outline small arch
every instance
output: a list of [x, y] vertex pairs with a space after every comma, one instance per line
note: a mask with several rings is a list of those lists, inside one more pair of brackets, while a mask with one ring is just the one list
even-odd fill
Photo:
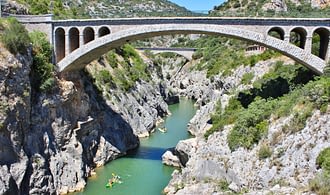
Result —
[[271, 36], [279, 39], [284, 40], [285, 34], [284, 30], [282, 28], [278, 27], [273, 27], [269, 29], [267, 34]]
[[55, 31], [55, 50], [56, 62], [58, 62], [64, 58], [65, 56], [65, 32], [63, 28], [57, 28]]
[[295, 27], [297, 28], [293, 28], [290, 32], [290, 43], [291, 43], [303, 49], [305, 48], [306, 41], [307, 37], [307, 33], [306, 29], [305, 29], [302, 27]]
[[101, 27], [98, 31], [99, 37], [101, 37], [107, 35], [111, 33], [109, 28], [105, 26]]
[[321, 59], [325, 60], [325, 59], [327, 56], [328, 49], [329, 43], [329, 39], [330, 33], [328, 29], [326, 28], [322, 27], [314, 30], [312, 40], [312, 54], [313, 54], [320, 57]]
[[69, 51], [70, 53], [76, 49], [79, 48], [79, 30], [75, 27], [74, 27], [70, 29], [69, 32]]
[[90, 27], [86, 27], [83, 32], [84, 44], [85, 44], [91, 41], [95, 40], [95, 34], [94, 29]]

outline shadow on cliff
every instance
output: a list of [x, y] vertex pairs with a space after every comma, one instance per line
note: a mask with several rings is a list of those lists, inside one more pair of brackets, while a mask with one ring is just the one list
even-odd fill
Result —
[[162, 155], [168, 150], [167, 148], [151, 147], [143, 146], [139, 146], [141, 147], [128, 151], [127, 155], [124, 157], [131, 158], [139, 159], [154, 160], [162, 160]]
[[[67, 79], [73, 82], [75, 87], [75, 91], [67, 100], [62, 97], [58, 98], [62, 93], [60, 89], [56, 89], [50, 94], [35, 94], [31, 118], [34, 118], [29, 131], [25, 139], [25, 145], [24, 150], [29, 158], [29, 162], [27, 168], [22, 184], [21, 189], [22, 194], [28, 194], [31, 189], [30, 181], [40, 179], [45, 178], [40, 187], [47, 186], [56, 190], [63, 188], [66, 184], [61, 181], [60, 185], [55, 181], [62, 179], [61, 175], [72, 175], [68, 180], [78, 179], [77, 182], [83, 178], [76, 178], [75, 174], [65, 173], [68, 170], [73, 173], [77, 171], [84, 171], [83, 176], [85, 180], [88, 176], [88, 171], [92, 168], [96, 167], [96, 163], [105, 163], [118, 157], [125, 154], [129, 150], [136, 148], [139, 144], [139, 138], [135, 136], [131, 127], [120, 114], [115, 112], [106, 102], [106, 101], [98, 92], [91, 79], [87, 74], [81, 71], [74, 73]], [[79, 141], [82, 147], [82, 152], [80, 152], [75, 140]], [[36, 178], [37, 172], [42, 172], [45, 176]], [[71, 157], [73, 164], [68, 163], [67, 156]], [[51, 160], [58, 161], [54, 163], [56, 167], [51, 167]], [[45, 160], [43, 164], [38, 156], [42, 156]], [[39, 163], [38, 168], [34, 169], [36, 162]], [[80, 110], [77, 106], [86, 106]], [[71, 167], [71, 170], [65, 167]], [[51, 102], [47, 104], [44, 102]]]
[[[104, 144], [103, 148], [113, 150], [119, 149], [120, 153], [114, 155], [124, 155], [127, 151], [138, 147], [139, 143], [138, 137], [134, 135], [133, 130], [124, 118], [118, 113], [113, 110], [106, 102], [104, 98], [93, 83], [92, 78], [90, 78], [88, 74], [83, 71], [80, 71], [80, 79], [83, 83], [84, 91], [89, 96], [91, 116], [95, 119], [96, 124], [92, 127], [97, 127], [97, 132], [94, 130], [96, 129], [88, 128], [87, 133], [79, 139], [84, 147], [84, 154], [89, 153], [92, 151], [91, 155], [95, 157], [99, 146], [103, 147], [99, 144], [103, 141], [100, 139], [104, 138]], [[103, 155], [101, 154], [100, 158], [113, 159], [114, 157], [107, 156], [110, 155], [109, 151], [105, 151]], [[98, 147], [91, 147], [95, 144], [95, 137], [98, 143]], [[110, 143], [114, 148], [109, 147], [106, 143]], [[90, 162], [94, 159], [85, 159]], [[93, 135], [93, 133], [97, 133], [98, 136]]]

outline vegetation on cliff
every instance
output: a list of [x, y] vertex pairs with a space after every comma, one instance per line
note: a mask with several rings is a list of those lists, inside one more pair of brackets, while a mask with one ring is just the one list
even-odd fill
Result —
[[321, 3], [314, 1], [307, 1], [303, 0], [295, 1], [291, 0], [285, 1], [279, 0], [275, 1], [263, 0], [256, 1], [248, 0], [238, 1], [240, 0], [228, 0], [222, 4], [213, 8], [215, 9], [210, 12], [211, 16], [241, 16], [249, 17], [253, 16], [268, 17], [311, 17], [319, 17], [321, 18], [330, 16], [330, 11], [329, 2], [325, 1], [321, 1]]
[[55, 81], [54, 76], [54, 66], [51, 62], [52, 54], [52, 49], [50, 44], [47, 39], [45, 34], [35, 31], [29, 34], [25, 27], [21, 24], [14, 18], [9, 18], [0, 20], [0, 29], [1, 41], [4, 45], [11, 53], [16, 54], [27, 54], [28, 50], [28, 47], [32, 46], [33, 63], [32, 68], [32, 75], [33, 84], [37, 90], [46, 91], [50, 90], [53, 85]]
[[148, 69], [148, 66], [134, 48], [130, 44], [126, 44], [119, 49], [109, 51], [105, 56], [101, 58], [102, 63], [106, 65], [100, 70], [89, 70], [89, 72], [95, 81], [97, 88], [101, 91], [105, 91], [107, 92], [111, 89], [119, 88], [126, 92], [135, 86], [135, 82], [142, 81], [142, 80], [146, 81], [150, 80], [150, 73]]
[[64, 0], [66, 1], [58, 0], [51, 1], [49, 0], [41, 0], [37, 1], [33, 0], [18, 0], [18, 2], [24, 5], [29, 8], [29, 13], [39, 15], [37, 14], [42, 14], [53, 13], [55, 17], [59, 19], [72, 18], [102, 18], [106, 17], [110, 18], [117, 17], [156, 16], [186, 16], [197, 15], [189, 11], [185, 8], [177, 5], [169, 1], [165, 0], [154, 0], [156, 1], [141, 0], [117, 1], [119, 0], [107, 1], [103, 1], [99, 0], [95, 1], [80, 1]]
[[14, 54], [21, 53], [25, 54], [30, 43], [30, 37], [28, 36], [28, 32], [23, 25], [22, 25], [14, 18], [9, 18], [7, 19], [1, 19], [0, 22], [0, 37], [1, 41], [4, 45], [10, 52]]
[[238, 39], [230, 39], [225, 37], [209, 36], [203, 36], [196, 40], [190, 40], [188, 39], [180, 41], [177, 43], [172, 45], [172, 47], [180, 47], [197, 48], [197, 51], [194, 53], [193, 58], [195, 60], [200, 60], [198, 64], [193, 68], [196, 70], [207, 70], [207, 76], [209, 77], [221, 74], [224, 76], [230, 75], [234, 69], [241, 65], [249, 66], [253, 66], [257, 62], [266, 60], [280, 55], [278, 53], [272, 50], [268, 50], [260, 54], [253, 55], [249, 56], [245, 55], [245, 50], [250, 44], [249, 42], [237, 40]]
[[225, 125], [234, 124], [234, 126], [228, 137], [228, 145], [233, 150], [240, 147], [250, 148], [267, 134], [268, 124], [271, 119], [288, 116], [292, 116], [292, 120], [288, 124], [284, 126], [283, 131], [289, 133], [293, 133], [298, 131], [305, 127], [306, 120], [311, 114], [314, 109], [319, 109], [324, 113], [328, 106], [330, 98], [330, 79], [326, 77], [318, 77], [313, 81], [308, 82], [312, 77], [312, 73], [305, 68], [297, 65], [285, 65], [278, 63], [274, 70], [266, 75], [261, 79], [254, 83], [254, 88], [247, 91], [240, 92], [231, 98], [227, 107], [223, 111], [220, 106], [212, 117], [213, 126], [205, 135], [207, 138], [212, 132], [221, 130]]
[[38, 31], [34, 31], [29, 35], [32, 42], [33, 54], [32, 77], [33, 81], [32, 82], [36, 89], [38, 89], [44, 92], [51, 90], [54, 85], [55, 81], [55, 72], [54, 65], [50, 62], [52, 62], [52, 49], [50, 44], [47, 39], [46, 34], [43, 33]]
[[316, 163], [318, 167], [322, 168], [322, 172], [317, 174], [315, 178], [314, 179], [310, 181], [309, 186], [310, 190], [320, 195], [328, 195], [330, 191], [330, 147], [323, 149], [319, 154], [316, 160]]

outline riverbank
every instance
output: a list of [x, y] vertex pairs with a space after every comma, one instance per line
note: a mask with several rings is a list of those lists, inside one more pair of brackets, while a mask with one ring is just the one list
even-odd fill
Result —
[[[158, 131], [153, 132], [149, 138], [140, 138], [140, 147], [134, 151], [130, 151], [127, 155], [113, 161], [102, 167], [96, 169], [96, 175], [89, 178], [85, 189], [81, 192], [76, 193], [73, 195], [80, 195], [101, 194], [112, 193], [117, 195], [134, 194], [161, 194], [162, 191], [168, 183], [174, 168], [162, 164], [161, 157], [168, 148], [174, 147], [181, 140], [189, 138], [190, 136], [187, 130], [187, 125], [190, 119], [194, 116], [196, 109], [192, 100], [181, 98], [179, 104], [170, 105], [169, 109], [172, 114], [164, 119], [164, 125], [168, 131], [165, 133]], [[123, 183], [114, 185], [114, 187], [110, 189], [105, 188], [105, 185], [112, 173], [118, 174], [122, 179]]]

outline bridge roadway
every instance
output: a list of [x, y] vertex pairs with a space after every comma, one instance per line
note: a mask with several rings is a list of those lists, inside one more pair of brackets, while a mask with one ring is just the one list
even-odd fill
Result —
[[[51, 42], [54, 46], [55, 54], [55, 61], [58, 67], [58, 71], [72, 71], [83, 68], [88, 63], [110, 50], [128, 42], [162, 35], [177, 34], [207, 34], [219, 36], [224, 36], [252, 42], [280, 52], [285, 55], [306, 66], [318, 74], [322, 74], [324, 68], [330, 57], [330, 48], [329, 44], [330, 30], [330, 18], [249, 18], [189, 17], [164, 17], [142, 18], [87, 19], [83, 20], [52, 20], [50, 16], [25, 16], [23, 17], [18, 17], [21, 22], [25, 24], [28, 29], [38, 29], [46, 33], [49, 37]], [[314, 35], [320, 36], [320, 43], [318, 46], [318, 51], [316, 55], [311, 53]], [[299, 38], [298, 46], [290, 43], [294, 35]]]

